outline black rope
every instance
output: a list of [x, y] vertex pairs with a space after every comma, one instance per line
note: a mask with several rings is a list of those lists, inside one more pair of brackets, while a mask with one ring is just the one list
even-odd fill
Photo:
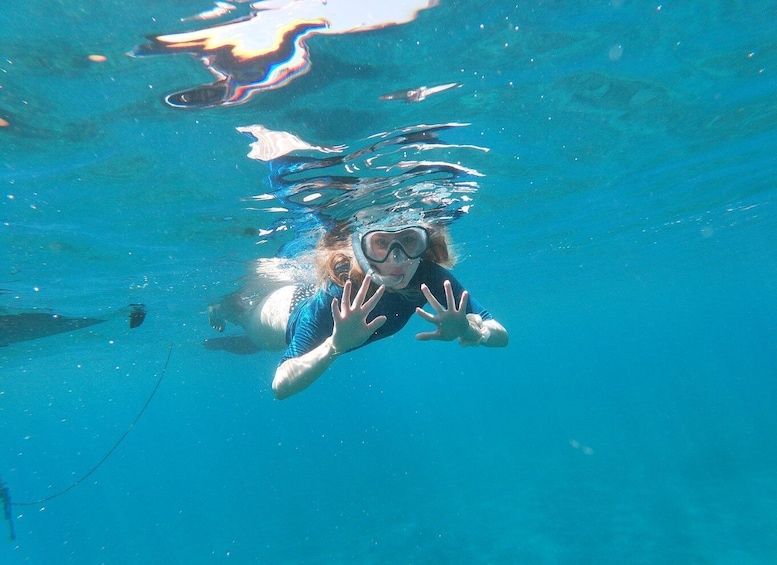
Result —
[[4, 511], [4, 516], [9, 524], [9, 534], [11, 540], [15, 540], [15, 533], [12, 519], [11, 506], [10, 493], [8, 487], [0, 480], [0, 500], [2, 500]]
[[13, 506], [35, 506], [51, 500], [58, 497], [79, 485], [92, 475], [110, 456], [119, 446], [137, 423], [152, 400], [161, 384], [163, 378], [166, 372], [172, 352], [172, 343], [169, 347], [168, 354], [162, 370], [155, 386], [142, 408], [133, 421], [112, 447], [95, 466], [80, 478], [68, 486], [54, 494], [35, 501], [25, 502], [12, 502], [9, 489], [0, 478], [0, 500], [4, 508], [4, 516], [9, 521], [10, 529], [10, 539], [15, 539], [11, 508]]

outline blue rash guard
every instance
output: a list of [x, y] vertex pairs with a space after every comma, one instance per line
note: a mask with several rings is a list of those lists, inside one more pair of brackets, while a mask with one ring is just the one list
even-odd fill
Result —
[[[391, 292], [387, 290], [369, 317], [368, 322], [378, 316], [383, 315], [387, 318], [386, 323], [369, 337], [364, 345], [395, 334], [405, 326], [415, 312], [416, 307], [422, 307], [428, 302], [420, 290], [420, 284], [425, 283], [438, 301], [445, 306], [447, 302], [443, 284], [446, 279], [450, 281], [457, 305], [464, 289], [448, 270], [431, 261], [422, 260], [416, 273], [407, 286], [407, 289], [417, 289], [417, 292]], [[289, 359], [301, 356], [317, 347], [333, 334], [334, 323], [331, 310], [331, 303], [334, 298], [342, 299], [343, 288], [329, 281], [325, 289], [320, 289], [312, 296], [304, 300], [291, 312], [286, 332], [286, 339], [288, 346], [281, 359], [279, 365]], [[484, 320], [493, 318], [489, 312], [476, 300], [470, 295], [466, 312], [479, 314]]]

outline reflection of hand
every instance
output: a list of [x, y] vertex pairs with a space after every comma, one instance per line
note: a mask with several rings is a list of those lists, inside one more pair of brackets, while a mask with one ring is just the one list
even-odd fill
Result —
[[334, 298], [331, 305], [334, 322], [334, 330], [332, 336], [332, 343], [336, 351], [342, 353], [360, 346], [378, 329], [387, 321], [386, 316], [379, 316], [367, 323], [366, 319], [376, 306], [385, 291], [385, 286], [381, 285], [375, 293], [369, 300], [365, 300], [371, 281], [371, 276], [367, 275], [352, 302], [351, 298], [352, 284], [350, 280], [346, 281], [343, 290], [342, 300]]
[[422, 284], [421, 289], [428, 302], [436, 314], [431, 314], [420, 308], [416, 308], [416, 313], [425, 320], [437, 326], [436, 331], [419, 333], [415, 337], [420, 340], [435, 340], [450, 341], [466, 335], [470, 329], [470, 325], [466, 315], [466, 310], [468, 302], [468, 291], [463, 291], [457, 307], [450, 281], [446, 280], [444, 286], [446, 301], [446, 306], [442, 305], [433, 295], [426, 284]]

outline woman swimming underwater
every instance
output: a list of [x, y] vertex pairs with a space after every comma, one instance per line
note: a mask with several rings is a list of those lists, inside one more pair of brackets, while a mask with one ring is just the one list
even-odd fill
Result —
[[[319, 241], [316, 256], [318, 285], [285, 286], [256, 301], [244, 297], [238, 292], [210, 307], [211, 326], [222, 332], [227, 321], [240, 325], [258, 348], [284, 351], [271, 385], [277, 398], [284, 399], [305, 389], [323, 374], [338, 356], [369, 343], [394, 334], [404, 327], [414, 313], [435, 326], [435, 330], [416, 334], [418, 340], [458, 341], [464, 346], [504, 347], [508, 342], [508, 332], [462, 286], [447, 269], [453, 263], [446, 232], [439, 226], [418, 223], [351, 233], [343, 227], [329, 231]], [[422, 310], [428, 302], [434, 313]]]

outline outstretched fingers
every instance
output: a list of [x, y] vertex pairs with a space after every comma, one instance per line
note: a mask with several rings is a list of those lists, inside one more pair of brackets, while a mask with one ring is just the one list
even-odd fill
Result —
[[343, 319], [343, 315], [340, 310], [340, 304], [338, 298], [333, 298], [331, 303], [331, 307], [332, 315], [334, 320], [338, 321]]
[[362, 309], [368, 313], [372, 311], [376, 306], [385, 292], [385, 286], [381, 285], [377, 290], [373, 296], [363, 304]]
[[345, 283], [343, 288], [343, 292], [341, 301], [343, 313], [345, 313], [351, 309], [351, 301], [352, 283], [349, 278]]
[[445, 280], [443, 285], [447, 304], [447, 308], [451, 310], [456, 310], [456, 302], [453, 291], [452, 286], [449, 280]]
[[452, 286], [449, 280], [445, 280], [443, 284], [446, 302], [445, 307], [436, 299], [426, 284], [421, 284], [421, 289], [423, 294], [432, 308], [440, 314], [449, 310], [455, 312], [465, 311], [468, 303], [469, 294], [466, 290], [462, 292], [458, 305], [457, 305]]
[[457, 310], [457, 311], [462, 312], [466, 312], [467, 307], [468, 303], [468, 298], [469, 296], [468, 291], [464, 290], [462, 293]]
[[439, 313], [446, 310], [434, 296], [429, 288], [426, 284], [422, 284], [421, 287], [422, 292], [430, 306]]
[[366, 326], [370, 333], [373, 333], [383, 326], [387, 322], [387, 317], [383, 315], [378, 316], [371, 321]]
[[[344, 285], [341, 299], [333, 298], [331, 303], [331, 307], [333, 318], [339, 321], [346, 319], [354, 312], [360, 312], [365, 316], [372, 312], [385, 292], [385, 286], [381, 285], [369, 300], [366, 298], [371, 282], [371, 277], [367, 275], [352, 300], [353, 284], [349, 278]], [[386, 321], [384, 320], [380, 325]]]
[[422, 341], [430, 341], [436, 339], [438, 335], [438, 334], [437, 330], [433, 332], [425, 332], [417, 333], [415, 336], [416, 339]]
[[423, 332], [416, 335], [417, 340], [443, 340], [450, 341], [460, 335], [468, 323], [466, 316], [469, 298], [468, 291], [463, 291], [457, 303], [452, 285], [448, 279], [443, 284], [445, 307], [436, 299], [426, 285], [422, 285], [421, 289], [434, 313], [427, 312], [422, 308], [416, 308], [416, 313], [424, 320], [437, 326], [436, 331]]
[[355, 310], [363, 305], [372, 280], [371, 275], [366, 275], [354, 298], [353, 302], [351, 304], [351, 309]]
[[466, 310], [468, 299], [468, 293], [465, 289], [461, 295], [458, 305], [457, 305], [452, 286], [449, 280], [444, 280], [444, 288], [446, 299], [448, 309], [454, 312], [458, 312]]
[[423, 319], [428, 322], [433, 323], [437, 323], [437, 317], [433, 314], [430, 313], [419, 307], [416, 307], [416, 313]]
[[353, 283], [349, 280], [344, 284], [342, 296], [338, 299], [333, 297], [331, 304], [334, 326], [332, 336], [332, 343], [336, 345], [338, 351], [348, 351], [362, 345], [369, 339], [370, 335], [382, 327], [387, 321], [387, 316], [377, 316], [367, 323], [367, 319], [380, 300], [385, 290], [384, 286], [380, 286], [372, 297], [366, 299], [371, 281], [371, 277], [366, 277], [354, 295]]

